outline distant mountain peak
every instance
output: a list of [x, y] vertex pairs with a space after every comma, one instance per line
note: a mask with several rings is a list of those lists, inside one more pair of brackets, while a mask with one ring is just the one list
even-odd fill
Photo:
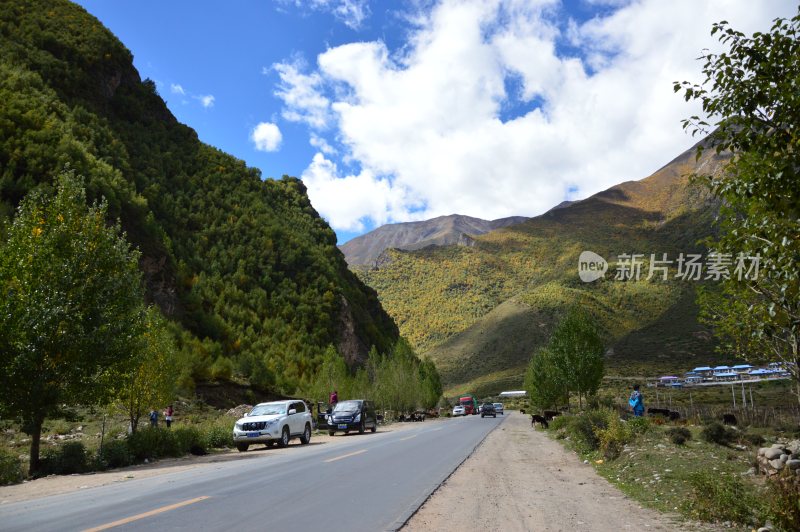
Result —
[[422, 221], [394, 223], [381, 226], [344, 244], [339, 246], [350, 266], [373, 266], [386, 249], [416, 250], [431, 246], [460, 245], [470, 246], [474, 243], [473, 237], [501, 228], [524, 222], [529, 219], [521, 216], [503, 218], [491, 221], [459, 214], [450, 214]]

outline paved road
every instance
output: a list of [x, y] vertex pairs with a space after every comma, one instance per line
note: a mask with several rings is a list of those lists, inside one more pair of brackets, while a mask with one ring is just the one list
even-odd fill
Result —
[[469, 417], [422, 424], [407, 430], [373, 434], [341, 436], [337, 444], [293, 444], [285, 452], [253, 451], [258, 457], [92, 489], [0, 506], [0, 531], [97, 530], [219, 530], [370, 531], [398, 529], [439, 485], [504, 418]]

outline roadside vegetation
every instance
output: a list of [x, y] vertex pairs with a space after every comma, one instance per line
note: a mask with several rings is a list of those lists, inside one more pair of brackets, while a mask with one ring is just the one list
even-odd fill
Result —
[[800, 438], [800, 429], [785, 431], [769, 427], [728, 427], [712, 419], [696, 419], [671, 422], [660, 416], [649, 418], [635, 418], [615, 407], [604, 407], [556, 417], [550, 422], [548, 430], [551, 437], [561, 441], [594, 467], [604, 477], [628, 495], [643, 504], [666, 512], [677, 513], [689, 519], [728, 523], [737, 527], [759, 527], [768, 521], [779, 530], [795, 530], [800, 520], [800, 509], [796, 491], [800, 483], [794, 472], [777, 475], [768, 479], [759, 475], [755, 466], [755, 456], [759, 448], [783, 440]]

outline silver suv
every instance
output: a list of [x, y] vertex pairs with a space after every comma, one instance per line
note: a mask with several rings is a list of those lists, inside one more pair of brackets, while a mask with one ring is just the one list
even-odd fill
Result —
[[233, 431], [233, 440], [239, 452], [246, 452], [250, 444], [263, 443], [270, 447], [277, 443], [281, 447], [286, 447], [291, 439], [300, 438], [301, 445], [310, 443], [312, 424], [312, 417], [305, 403], [299, 400], [287, 400], [262, 403], [258, 404], [244, 417], [236, 421]]

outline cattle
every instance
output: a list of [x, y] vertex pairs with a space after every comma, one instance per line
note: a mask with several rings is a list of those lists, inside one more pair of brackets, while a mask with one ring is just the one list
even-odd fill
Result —
[[552, 411], [546, 410], [544, 411], [543, 412], [543, 417], [548, 421], [552, 421], [552, 419], [560, 415], [561, 415], [561, 413], [557, 411]]
[[733, 414], [725, 413], [727, 414], [723, 414], [722, 419], [723, 424], [728, 425], [736, 426], [738, 423], [737, 419], [734, 414]]
[[524, 415], [525, 414], [525, 410], [523, 409], [518, 410], [520, 411], [520, 413]]
[[537, 414], [533, 414], [532, 416], [531, 414], [531, 427], [535, 426], [535, 423], [540, 423], [541, 426], [545, 429], [549, 428], [548, 420], [544, 417]]
[[676, 421], [680, 419], [680, 413], [676, 411], [672, 411], [668, 409], [651, 407], [647, 409], [647, 414], [653, 416], [658, 415], [663, 416], [671, 421]]

